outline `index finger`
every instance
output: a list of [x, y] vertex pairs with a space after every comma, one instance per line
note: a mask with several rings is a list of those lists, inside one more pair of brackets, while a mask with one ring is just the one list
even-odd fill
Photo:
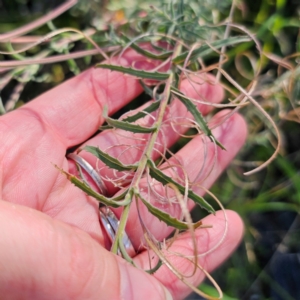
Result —
[[[121, 73], [102, 69], [92, 68], [69, 80], [40, 96], [33, 101], [25, 105], [11, 114], [20, 120], [24, 111], [31, 114], [57, 135], [60, 140], [66, 145], [66, 148], [82, 143], [97, 131], [98, 127], [103, 123], [102, 110], [104, 106], [108, 106], [108, 111], [110, 115], [118, 110], [142, 92], [142, 88], [137, 80], [130, 76], [126, 76]], [[127, 51], [119, 62], [123, 65], [131, 65], [133, 61], [141, 60], [141, 56], [133, 51]]]

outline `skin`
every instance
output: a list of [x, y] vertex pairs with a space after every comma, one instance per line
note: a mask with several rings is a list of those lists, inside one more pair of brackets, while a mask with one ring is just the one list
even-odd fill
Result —
[[[1, 231], [0, 248], [0, 294], [3, 299], [167, 299], [182, 299], [191, 291], [164, 266], [152, 276], [130, 265], [121, 258], [106, 250], [107, 238], [103, 232], [99, 223], [98, 203], [71, 184], [53, 165], [76, 174], [74, 163], [66, 158], [67, 149], [83, 144], [96, 145], [104, 149], [118, 142], [123, 142], [122, 138], [115, 132], [102, 133], [89, 139], [103, 122], [102, 111], [106, 104], [110, 115], [128, 103], [143, 90], [136, 79], [114, 72], [98, 69], [90, 69], [44, 94], [20, 108], [1, 117], [0, 122], [0, 224]], [[247, 132], [246, 125], [242, 117], [236, 114], [219, 127], [214, 130], [214, 134], [227, 149], [227, 151], [218, 150], [217, 163], [214, 169], [202, 183], [204, 187], [209, 187], [226, 167], [244, 143]], [[239, 216], [233, 211], [227, 211], [228, 221], [228, 232], [224, 241], [215, 251], [199, 259], [199, 263], [210, 272], [224, 262], [239, 244], [243, 234], [243, 225]], [[224, 218], [222, 212], [217, 212], [216, 216], [211, 215], [202, 220], [206, 224], [213, 224], [213, 228], [196, 230], [196, 239], [199, 253], [203, 253], [215, 245], [224, 233]], [[177, 154], [177, 158], [183, 165], [190, 178], [195, 177], [199, 168], [195, 167], [203, 164], [203, 138], [197, 137]], [[136, 249], [141, 249], [142, 231], [137, 218], [136, 210], [133, 204], [126, 230]], [[172, 230], [156, 220], [141, 206], [141, 213], [148, 228], [158, 239], [163, 240]], [[205, 83], [197, 86], [197, 90], [209, 101], [220, 102], [224, 96], [220, 86]], [[193, 248], [189, 233], [181, 234], [169, 250], [192, 256]], [[188, 274], [192, 268], [188, 261], [171, 255], [169, 258], [176, 268]], [[134, 257], [135, 262], [143, 268], [148, 269], [149, 263], [147, 251], [142, 251]], [[178, 137], [169, 126], [163, 126], [168, 145], [172, 144]], [[134, 52], [127, 52], [122, 60], [122, 65], [128, 65], [140, 58]], [[188, 82], [183, 82], [181, 89], [194, 98], [198, 95]], [[204, 278], [203, 272], [198, 271], [188, 281], [197, 286]], [[212, 160], [214, 156], [214, 148], [212, 143], [207, 143], [208, 155], [206, 161]], [[96, 160], [85, 152], [80, 152], [83, 157], [96, 167]], [[118, 192], [116, 188], [107, 183], [109, 197]], [[179, 114], [182, 110], [179, 103], [175, 101], [173, 115]], [[204, 180], [210, 169], [207, 162], [202, 175]], [[199, 105], [199, 109], [205, 114], [209, 110], [208, 106]], [[101, 174], [111, 174], [111, 170], [103, 168]], [[126, 153], [123, 158], [125, 162], [131, 159]], [[203, 195], [203, 191], [198, 187], [194, 190]], [[215, 121], [227, 112], [223, 112], [216, 117]], [[120, 208], [114, 212], [119, 216]]]

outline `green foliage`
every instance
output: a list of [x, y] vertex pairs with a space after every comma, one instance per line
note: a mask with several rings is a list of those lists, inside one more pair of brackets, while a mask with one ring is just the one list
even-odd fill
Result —
[[[187, 230], [190, 228], [189, 227], [188, 223], [179, 221], [178, 219], [172, 217], [167, 213], [166, 213], [161, 210], [160, 210], [154, 206], [148, 201], [138, 193], [137, 192], [138, 199], [140, 199], [145, 206], [146, 206], [150, 213], [157, 217], [160, 221], [162, 221], [168, 225], [174, 227], [175, 229], [182, 230]], [[202, 225], [202, 221], [195, 222], [197, 223], [190, 225], [195, 229]]]
[[126, 190], [121, 194], [117, 196], [112, 198], [108, 198], [98, 193], [91, 188], [86, 182], [82, 181], [75, 176], [72, 175], [62, 170], [59, 170], [64, 174], [65, 174], [72, 183], [83, 191], [88, 195], [91, 196], [97, 200], [101, 203], [108, 206], [115, 207], [119, 207], [129, 205], [131, 201], [131, 199], [126, 198], [128, 191]]
[[133, 171], [137, 169], [137, 165], [125, 165], [123, 164], [117, 159], [102, 151], [97, 147], [90, 146], [86, 146], [82, 149], [92, 154], [102, 161], [103, 162], [110, 168], [120, 171], [129, 171], [133, 170]]
[[[155, 179], [160, 182], [164, 185], [172, 184], [173, 185], [184, 195], [186, 191], [186, 188], [175, 181], [170, 177], [166, 175], [161, 171], [157, 168], [156, 168], [154, 162], [148, 159], [147, 163], [150, 169], [150, 175]], [[206, 209], [209, 213], [215, 213], [215, 212], [212, 206], [200, 196], [195, 193], [191, 190], [188, 190], [187, 193], [189, 198], [193, 200], [196, 204], [199, 204], [202, 208]]]
[[[233, 45], [241, 43], [250, 41], [249, 37], [243, 36], [240, 36], [236, 37], [232, 37], [227, 39], [221, 40], [216, 41], [211, 43], [211, 45], [203, 45], [199, 47], [194, 51], [192, 53], [190, 56], [190, 60], [192, 61], [195, 59], [204, 57], [221, 48], [225, 46], [233, 46]], [[172, 59], [174, 64], [178, 64], [184, 62], [187, 57], [190, 53], [191, 52], [187, 51]]]
[[136, 114], [129, 116], [123, 119], [124, 122], [134, 122], [141, 118], [145, 117], [147, 114], [155, 111], [159, 108], [159, 104], [161, 104], [157, 101], [158, 102], [153, 102], [148, 106], [141, 111], [136, 113]]
[[177, 92], [176, 97], [186, 106], [187, 110], [191, 113], [194, 118], [195, 122], [197, 123], [199, 127], [212, 141], [212, 142], [216, 142], [216, 143], [221, 149], [225, 150], [225, 147], [219, 142], [217, 140], [212, 133], [204, 119], [201, 113], [197, 108], [195, 104], [187, 97], [185, 96], [176, 89], [172, 89]]
[[97, 64], [96, 67], [106, 69], [122, 72], [123, 73], [132, 75], [138, 78], [150, 79], [155, 80], [166, 80], [171, 75], [167, 73], [153, 72], [149, 72], [141, 70], [136, 70], [132, 68], [123, 67], [110, 64]]
[[[109, 167], [120, 172], [134, 172], [139, 180], [146, 174], [164, 185], [173, 184], [180, 191], [210, 212], [214, 211], [210, 197], [202, 198], [166, 175], [150, 160], [157, 135], [160, 130], [165, 109], [174, 97], [181, 101], [194, 118], [199, 131], [215, 141], [206, 120], [195, 107], [195, 101], [182, 94], [179, 87], [180, 78], [198, 71], [212, 70], [217, 76], [219, 67], [223, 69], [242, 87], [251, 87], [253, 80], [257, 83], [253, 93], [260, 104], [271, 116], [278, 126], [285, 143], [280, 148], [282, 154], [268, 169], [245, 179], [241, 173], [268, 159], [275, 143], [270, 127], [257, 110], [249, 106], [240, 109], [249, 126], [249, 135], [246, 146], [212, 190], [225, 206], [238, 212], [245, 221], [245, 239], [240, 249], [220, 272], [215, 274], [226, 294], [224, 299], [241, 299], [259, 274], [265, 274], [264, 265], [260, 262], [257, 238], [257, 229], [254, 220], [263, 217], [267, 224], [269, 215], [276, 212], [276, 217], [286, 212], [299, 214], [300, 191], [299, 186], [299, 125], [288, 120], [299, 122], [299, 55], [288, 57], [300, 50], [299, 27], [299, 4], [285, 1], [235, 1], [236, 8], [230, 17], [231, 1], [207, 0], [173, 1], [137, 0], [81, 1], [67, 13], [33, 31], [34, 35], [44, 36], [55, 28], [74, 27], [83, 30], [93, 28], [92, 39], [108, 54], [122, 55], [122, 49], [131, 48], [146, 58], [153, 60], [159, 65], [169, 59], [169, 63], [158, 69], [148, 70], [138, 69], [135, 65], [126, 67], [101, 63], [96, 66], [120, 72], [139, 78], [146, 93], [156, 100], [145, 108], [119, 120], [105, 116], [108, 125], [101, 126], [101, 130], [116, 128], [135, 133], [145, 133], [149, 138], [149, 154], [137, 164], [127, 165], [99, 148], [89, 146], [84, 149], [92, 153]], [[93, 51], [94, 57], [83, 53], [82, 58], [74, 60], [68, 56], [77, 51], [91, 51], [94, 47], [84, 35], [64, 32], [36, 45], [24, 54], [16, 53], [8, 57], [0, 54], [0, 92], [0, 114], [3, 114], [71, 76], [102, 60], [103, 54]], [[95, 192], [84, 181], [66, 173], [72, 182], [86, 193], [106, 205], [115, 207], [131, 205], [133, 196], [138, 196], [151, 213], [167, 224], [178, 229], [184, 229], [187, 222], [177, 220], [158, 209], [132, 189], [127, 189], [118, 197], [108, 198]], [[8, 32], [44, 14], [49, 4], [34, 0], [30, 2], [33, 7], [42, 6], [43, 10], [30, 14], [29, 1], [12, 1], [4, 0], [0, 12], [0, 31]], [[59, 54], [65, 55], [66, 62], [53, 62], [48, 66], [38, 63], [28, 66], [21, 64], [28, 59], [34, 60], [51, 58]], [[154, 127], [147, 128], [135, 123], [150, 114], [155, 115], [157, 119]], [[226, 97], [240, 100], [237, 86], [229, 86], [229, 81], [223, 77], [224, 86], [229, 88]], [[245, 35], [244, 28], [253, 33], [261, 44], [261, 49], [267, 56], [260, 56], [254, 40]], [[20, 49], [19, 43], [0, 43], [0, 51]], [[220, 24], [228, 18], [233, 24], [240, 24], [238, 30], [233, 29], [226, 35], [226, 23]], [[20, 65], [2, 72], [4, 68], [1, 64], [15, 61], [19, 61]], [[268, 287], [276, 284], [262, 276], [261, 282]], [[185, 142], [182, 138], [174, 147], [180, 148]], [[269, 54], [275, 54], [278, 60], [270, 60]], [[220, 57], [224, 58], [224, 63], [214, 68], [219, 62]], [[203, 286], [203, 290], [213, 293], [208, 286]], [[139, 187], [138, 181], [132, 183], [135, 189]], [[256, 73], [258, 66], [262, 67], [260, 74]], [[289, 69], [285, 72], [286, 63]], [[145, 43], [152, 47], [144, 47]], [[129, 110], [137, 107], [129, 106]], [[277, 62], [282, 66], [277, 68]], [[119, 221], [126, 221], [125, 217]]]

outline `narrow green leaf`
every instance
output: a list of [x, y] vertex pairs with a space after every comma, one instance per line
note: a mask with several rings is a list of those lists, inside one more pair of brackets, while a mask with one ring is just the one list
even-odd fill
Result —
[[145, 270], [145, 272], [147, 272], [149, 274], [154, 274], [162, 265], [162, 261], [163, 260], [159, 259], [155, 267], [152, 268], [148, 270]]
[[190, 113], [191, 113], [199, 127], [206, 135], [222, 149], [225, 150], [225, 147], [219, 142], [217, 140], [212, 133], [205, 120], [203, 116], [194, 103], [177, 89], [173, 87], [172, 86], [171, 91], [172, 93], [172, 90], [176, 92], [175, 96], [184, 104]]
[[112, 126], [123, 130], [128, 131], [135, 133], [151, 133], [157, 130], [157, 128], [155, 127], [143, 127], [139, 125], [117, 120], [107, 117], [106, 120], [107, 123]]
[[145, 93], [153, 99], [154, 98], [153, 95], [153, 89], [152, 89], [147, 85], [143, 82], [144, 81], [140, 79], [139, 82], [143, 88]]
[[98, 129], [103, 131], [108, 129], [112, 129], [113, 127], [114, 126], [107, 125], [103, 125], [98, 128]]
[[136, 170], [137, 166], [138, 165], [125, 165], [117, 159], [102, 151], [97, 147], [91, 146], [86, 146], [82, 149], [92, 154], [102, 161], [103, 162], [109, 167], [113, 169], [115, 169], [119, 171], [125, 171]]
[[[158, 101], [154, 101], [156, 102], [153, 102], [148, 106], [141, 111], [140, 111], [135, 114], [122, 119], [122, 122], [127, 122], [129, 123], [134, 122], [141, 118], [145, 117], [147, 114], [152, 112], [158, 109], [160, 104]], [[99, 130], [105, 130], [114, 128], [114, 126], [110, 125], [104, 125], [99, 127]], [[145, 131], [142, 132], [145, 133]], [[152, 128], [151, 131], [152, 133]], [[148, 129], [147, 127], [146, 129]], [[143, 128], [142, 130], [144, 130]], [[106, 118], [107, 120], [107, 117]]]
[[146, 116], [147, 114], [152, 112], [158, 109], [160, 104], [160, 102], [155, 101], [141, 111], [133, 115], [127, 117], [122, 120], [122, 121], [127, 122], [134, 122], [141, 118]]
[[[152, 215], [156, 216], [160, 221], [162, 221], [166, 224], [180, 230], [185, 230], [189, 229], [189, 227], [187, 223], [170, 216], [169, 214], [157, 208], [150, 203], [139, 194], [137, 194], [137, 195]], [[192, 224], [194, 229], [195, 229], [202, 225], [202, 221], [195, 222], [197, 223]]]
[[[211, 45], [214, 49], [219, 49], [223, 47], [224, 46], [230, 46], [241, 43], [251, 41], [251, 39], [247, 36], [235, 36], [237, 37], [232, 37], [225, 39], [212, 42]], [[209, 46], [210, 45], [204, 44], [194, 51], [193, 52], [190, 57], [190, 61], [196, 58], [203, 57], [215, 51]], [[172, 62], [175, 64], [179, 64], [185, 61], [186, 57], [188, 56], [190, 52], [186, 51], [173, 59]]]
[[[96, 192], [91, 188], [83, 182], [76, 177], [71, 175], [69, 179], [72, 183], [83, 191], [90, 196], [94, 197], [95, 199], [104, 204], [111, 207], [119, 207], [124, 206], [129, 204], [130, 202], [127, 198], [126, 202], [125, 200], [117, 201], [116, 200], [112, 198], [108, 198]], [[123, 200], [126, 193], [125, 192], [121, 195], [123, 196], [122, 198]]]
[[131, 43], [130, 42], [130, 41], [131, 40], [124, 35], [121, 38], [127, 43], [130, 43], [131, 48], [142, 55], [151, 59], [163, 60], [170, 57], [172, 55], [173, 51], [166, 51], [162, 53], [158, 54], [151, 52], [142, 48], [135, 43]]
[[161, 94], [155, 93], [157, 94], [153, 95], [153, 90], [148, 86], [141, 80], [139, 80], [139, 81], [143, 88], [146, 94], [150, 96], [150, 97], [156, 101], [161, 101], [163, 99], [163, 95]]
[[76, 177], [76, 176], [72, 175], [56, 166], [60, 171], [62, 173], [76, 186], [90, 196], [94, 197], [95, 199], [104, 204], [111, 207], [119, 207], [127, 205], [131, 202], [131, 199], [125, 198], [126, 195], [128, 191], [128, 189], [127, 189], [121, 194], [116, 197], [112, 198], [108, 198], [98, 193], [85, 183]]
[[159, 41], [165, 41], [162, 39], [160, 40], [155, 42], [151, 41], [150, 42], [151, 47], [154, 49], [158, 51], [164, 51], [165, 49], [157, 43], [159, 43]]
[[128, 74], [135, 76], [139, 78], [151, 79], [156, 80], [164, 80], [168, 79], [170, 75], [169, 73], [153, 72], [149, 72], [141, 70], [134, 69], [129, 67], [124, 67], [115, 65], [107, 64], [98, 64], [94, 67], [104, 68], [102, 69], [108, 69], [114, 71], [118, 71], [123, 73]]
[[[181, 185], [175, 181], [170, 177], [166, 175], [155, 166], [154, 162], [149, 159], [148, 160], [147, 162], [150, 170], [150, 176], [160, 182], [164, 185], [165, 185], [169, 183], [173, 183], [184, 196], [185, 191], [185, 187]], [[215, 213], [215, 211], [211, 205], [203, 198], [195, 193], [191, 190], [188, 190], [188, 197], [205, 209], [210, 213], [216, 214]]]
[[159, 103], [154, 102], [156, 103], [153, 103], [147, 107], [142, 111], [132, 116], [130, 116], [120, 121], [121, 120], [115, 120], [107, 116], [107, 107], [104, 107], [103, 111], [103, 115], [108, 125], [101, 126], [100, 125], [99, 130], [104, 130], [108, 129], [117, 128], [135, 133], [151, 133], [155, 131], [157, 127], [144, 127], [137, 124], [132, 124], [129, 122], [133, 122], [145, 116], [146, 114], [156, 110], [159, 106]]

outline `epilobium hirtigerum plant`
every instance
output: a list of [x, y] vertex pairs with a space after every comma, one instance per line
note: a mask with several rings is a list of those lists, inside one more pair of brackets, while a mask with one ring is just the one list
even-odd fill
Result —
[[[198, 257], [210, 253], [220, 245], [226, 236], [227, 228], [227, 218], [221, 202], [201, 185], [205, 178], [203, 165], [197, 166], [199, 171], [193, 179], [189, 178], [180, 162], [166, 143], [165, 128], [172, 129], [175, 136], [185, 139], [201, 135], [204, 146], [203, 157], [206, 162], [208, 145], [214, 145], [215, 157], [211, 160], [210, 171], [216, 167], [218, 151], [231, 151], [224, 147], [212, 133], [212, 129], [221, 124], [240, 108], [247, 106], [249, 110], [255, 108], [262, 116], [270, 130], [277, 139], [273, 155], [255, 169], [247, 172], [248, 175], [260, 170], [273, 160], [280, 148], [280, 135], [274, 121], [252, 95], [257, 95], [262, 58], [264, 54], [255, 35], [232, 21], [235, 5], [234, 1], [223, 1], [173, 0], [152, 2], [146, 1], [133, 1], [126, 5], [119, 1], [111, 1], [108, 5], [110, 9], [93, 20], [94, 28], [88, 28], [81, 31], [73, 28], [55, 28], [51, 20], [78, 2], [73, 0], [65, 3], [44, 17], [12, 32], [0, 36], [0, 42], [7, 46], [7, 51], [1, 51], [2, 54], [12, 56], [10, 60], [0, 62], [0, 70], [5, 75], [1, 83], [1, 89], [13, 78], [19, 78], [19, 91], [30, 80], [43, 80], [38, 75], [40, 65], [66, 60], [71, 70], [76, 74], [79, 70], [74, 59], [99, 55], [103, 58], [95, 67], [123, 73], [138, 78], [142, 87], [151, 100], [138, 109], [127, 111], [117, 119], [107, 116], [108, 107], [104, 107], [103, 117], [106, 123], [98, 129], [104, 131], [112, 131], [120, 137], [119, 143], [109, 148], [88, 145], [81, 149], [94, 155], [99, 161], [99, 175], [103, 166], [111, 169], [110, 176], [106, 174], [101, 180], [119, 189], [115, 197], [109, 198], [93, 189], [87, 182], [83, 174], [78, 178], [64, 170], [60, 170], [75, 185], [104, 205], [115, 208], [122, 207], [118, 229], [110, 251], [116, 253], [120, 252], [129, 263], [136, 265], [122, 245], [122, 238], [128, 219], [129, 211], [132, 205], [137, 211], [144, 234], [143, 246], [153, 253], [149, 257], [151, 269], [146, 271], [153, 274], [163, 263], [178, 277], [200, 295], [212, 299], [222, 298], [222, 293], [216, 283], [198, 262]], [[146, 208], [153, 216], [174, 229], [173, 240], [181, 230], [189, 230], [194, 250], [194, 257], [186, 257], [195, 268], [187, 274], [183, 274], [174, 267], [168, 258], [169, 255], [183, 256], [179, 253], [167, 253], [171, 242], [158, 241], [143, 221], [141, 207]], [[199, 190], [208, 194], [224, 212], [224, 234], [219, 242], [205, 253], [198, 253], [194, 235], [195, 228], [208, 228], [215, 224], [204, 224], [200, 221], [193, 222], [188, 209], [188, 201], [192, 201], [209, 214], [215, 214], [214, 205], [193, 190]], [[256, 46], [258, 56], [252, 65], [253, 70], [245, 72], [248, 81], [239, 82], [239, 77], [228, 73], [224, 66], [232, 57], [235, 47], [249, 42]], [[180, 87], [182, 80], [188, 81], [197, 91], [197, 86], [206, 82], [222, 85], [227, 93], [227, 102], [219, 104], [210, 102], [200, 93], [194, 98], [188, 97]], [[188, 276], [200, 268], [216, 287], [219, 293], [219, 298], [208, 296], [189, 283]], [[12, 46], [16, 44], [19, 37], [48, 22], [52, 31], [44, 37], [32, 37], [32, 41], [16, 49]], [[202, 115], [198, 108], [200, 104], [211, 109], [232, 108], [223, 115], [218, 124], [209, 123], [207, 117]], [[293, 70], [287, 62], [269, 55], [268, 57], [291, 72], [282, 74], [282, 81], [299, 69]], [[28, 58], [22, 53], [38, 45], [50, 43], [49, 47]], [[13, 98], [4, 106], [0, 103], [2, 113], [14, 108], [19, 93], [17, 89]], [[139, 54], [140, 59], [128, 65], [123, 58], [130, 50]], [[88, 50], [72, 51], [72, 44], [80, 40], [90, 45]], [[172, 107], [173, 101], [179, 101], [182, 107], [179, 115], [173, 114]], [[231, 11], [228, 15], [222, 18], [222, 11]], [[130, 151], [131, 161], [127, 158]], [[157, 260], [152, 259], [153, 254]]]

